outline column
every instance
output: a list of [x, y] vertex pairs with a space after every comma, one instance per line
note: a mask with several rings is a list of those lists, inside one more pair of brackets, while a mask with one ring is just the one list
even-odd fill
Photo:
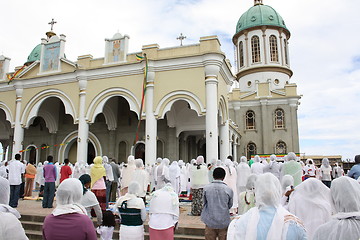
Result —
[[229, 152], [230, 147], [229, 138], [229, 120], [226, 120], [224, 124], [219, 127], [220, 137], [220, 158], [223, 162], [229, 155], [232, 155], [230, 151]]
[[24, 129], [21, 124], [21, 113], [22, 97], [23, 89], [21, 85], [21, 87], [17, 84], [15, 84], [16, 92], [16, 109], [15, 124], [13, 140], [12, 159], [14, 159], [15, 155], [21, 151], [23, 147], [24, 131]]
[[[145, 111], [146, 115], [145, 128], [145, 158], [146, 164], [151, 164], [155, 163], [156, 158], [157, 146], [157, 121], [154, 115], [153, 105], [154, 95], [154, 87], [155, 73], [151, 67], [149, 66], [147, 77], [147, 82], [145, 100]], [[149, 61], [149, 65], [152, 63]]]
[[262, 132], [262, 152], [259, 153], [265, 154], [270, 153], [272, 152], [272, 148], [269, 148], [269, 142], [271, 142], [270, 140], [268, 122], [272, 123], [272, 121], [269, 121], [268, 115], [267, 112], [267, 105], [268, 101], [265, 99], [261, 100], [260, 99], [261, 109], [261, 114]]
[[109, 138], [108, 153], [108, 157], [111, 158], [115, 158], [115, 154], [114, 152], [116, 147], [115, 146], [116, 130], [117, 129], [110, 129], [109, 132]]
[[[50, 155], [54, 156], [55, 159], [56, 153], [56, 149], [54, 146], [56, 143], [57, 145], [56, 140], [56, 132], [52, 133], [51, 134], [50, 142], [49, 155]], [[61, 160], [61, 162], [65, 159], [56, 159], [58, 160], [54, 160], [60, 162]]]
[[13, 144], [14, 140], [13, 136], [10, 136], [9, 147], [8, 146], [7, 159], [5, 160], [10, 161], [12, 157], [13, 148]]
[[1, 161], [5, 161], [6, 160], [6, 156], [7, 152], [6, 153], [7, 147], [10, 145], [7, 143], [2, 142], [3, 153]]
[[[291, 118], [290, 116], [291, 123], [292, 149], [287, 149], [288, 152], [292, 151], [297, 153], [300, 151], [299, 148], [299, 144], [298, 125], [297, 114], [298, 104], [298, 100], [292, 100], [294, 101], [290, 101], [290, 110]], [[286, 118], [285, 119], [286, 121]]]
[[204, 57], [209, 58], [205, 62], [205, 79], [206, 101], [206, 161], [208, 162], [212, 159], [218, 159], [218, 87], [218, 83], [217, 76], [219, 72], [221, 64], [222, 66], [223, 55], [220, 59], [220, 55], [216, 54], [209, 54]]
[[85, 110], [86, 96], [87, 78], [82, 70], [77, 77], [78, 82], [79, 86], [79, 106], [78, 129], [77, 150], [77, 162], [84, 164], [87, 162], [88, 144], [89, 125], [86, 120], [85, 116], [86, 112]]
[[237, 158], [237, 143], [235, 138], [235, 142], [234, 140], [232, 144], [233, 146], [233, 160], [236, 160], [234, 161], [239, 162]]

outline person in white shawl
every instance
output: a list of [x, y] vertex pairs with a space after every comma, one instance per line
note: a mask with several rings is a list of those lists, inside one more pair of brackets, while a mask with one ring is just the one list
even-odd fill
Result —
[[162, 188], [165, 184], [170, 182], [169, 169], [170, 160], [168, 158], [164, 158], [161, 163], [157, 168], [156, 175], [156, 185], [155, 189], [157, 190]]
[[9, 239], [24, 240], [28, 239], [22, 226], [20, 221], [18, 219], [21, 217], [18, 211], [8, 205], [9, 201], [10, 191], [10, 184], [8, 180], [0, 176], [0, 239]]
[[327, 158], [323, 158], [322, 160], [322, 164], [320, 168], [320, 172], [321, 180], [326, 186], [330, 188], [331, 186], [331, 181], [332, 169], [330, 165], [329, 160]]
[[127, 193], [127, 189], [129, 185], [133, 178], [133, 174], [136, 168], [135, 164], [135, 160], [134, 156], [130, 155], [129, 156], [127, 160], [127, 164], [125, 165], [124, 166], [121, 173], [122, 178], [121, 181], [121, 196], [125, 195]]
[[178, 196], [172, 188], [170, 182], [161, 189], [155, 191], [152, 194], [150, 202], [149, 215], [149, 231], [150, 239], [174, 239], [174, 230], [177, 224], [179, 217], [179, 201]]
[[246, 186], [247, 180], [251, 173], [251, 170], [247, 162], [247, 158], [244, 156], [243, 155], [240, 159], [240, 162], [236, 168], [237, 174], [237, 189], [238, 193], [240, 193], [246, 190]]
[[146, 215], [145, 204], [141, 198], [137, 197], [137, 193], [139, 192], [140, 188], [139, 184], [137, 182], [131, 181], [128, 187], [128, 191], [125, 195], [120, 197], [116, 203], [114, 207], [119, 212], [121, 220], [121, 224], [119, 234], [121, 240], [144, 240], [144, 228], [143, 223], [146, 219]]
[[91, 179], [90, 175], [86, 174], [83, 174], [79, 179], [81, 182], [83, 186], [83, 194], [80, 204], [84, 207], [85, 207], [87, 215], [91, 218], [92, 218], [91, 213], [91, 209], [94, 209], [95, 214], [97, 218], [97, 225], [100, 226], [102, 222], [102, 212], [98, 201], [95, 195], [90, 189]]
[[258, 175], [255, 174], [251, 174], [247, 179], [246, 188], [247, 189], [239, 194], [238, 214], [241, 215], [245, 213], [250, 209], [255, 206], [255, 183]]
[[332, 175], [333, 179], [340, 178], [338, 177], [344, 176], [344, 169], [343, 171], [342, 166], [341, 168], [337, 162], [336, 162], [334, 167], [333, 168]]
[[204, 163], [204, 157], [202, 156], [198, 156], [196, 160], [196, 164], [190, 167], [191, 171], [190, 170], [191, 178], [191, 191], [192, 197], [191, 210], [191, 214], [195, 216], [200, 216], [203, 206], [203, 187], [209, 183], [208, 180], [208, 170], [205, 164]]
[[267, 163], [263, 170], [264, 174], [266, 172], [269, 172], [273, 174], [279, 179], [280, 179], [280, 165], [278, 164], [276, 155], [272, 154], [270, 157], [270, 161], [268, 165]]
[[157, 180], [157, 169], [160, 164], [161, 164], [162, 160], [162, 158], [157, 158], [155, 164], [152, 165], [150, 176], [150, 191], [154, 191], [156, 186]]
[[261, 160], [259, 156], [257, 155], [256, 154], [254, 158], [254, 162], [251, 166], [251, 173], [258, 175], [263, 173], [263, 170], [265, 166], [263, 163], [260, 163], [260, 159]]
[[177, 161], [173, 161], [170, 166], [169, 169], [169, 176], [171, 184], [176, 194], [180, 195], [180, 169]]
[[307, 239], [305, 230], [300, 219], [290, 213], [280, 205], [281, 191], [280, 181], [271, 173], [266, 173], [258, 176], [255, 185], [256, 207], [253, 208], [239, 218], [232, 221], [229, 226], [227, 240], [254, 240], [258, 239], [277, 240], [303, 240]]
[[333, 180], [330, 190], [332, 199], [331, 198], [331, 202], [334, 208], [336, 214], [332, 216], [331, 220], [324, 224], [318, 227], [314, 234], [313, 240], [336, 240], [341, 239], [352, 240], [356, 240], [360, 239], [360, 184], [355, 180], [348, 177], [343, 176]]
[[238, 200], [237, 181], [237, 173], [235, 168], [233, 165], [233, 161], [230, 160], [232, 159], [226, 159], [224, 168], [226, 173], [225, 177], [223, 181], [226, 185], [232, 189], [233, 193], [233, 204], [230, 210], [231, 215], [232, 214], [236, 214], [237, 212], [238, 204]]
[[283, 176], [281, 181], [282, 193], [281, 203], [284, 208], [288, 210], [288, 204], [290, 197], [290, 196], [294, 189], [294, 180], [292, 176], [290, 175], [287, 175]]
[[296, 187], [291, 195], [288, 206], [288, 210], [295, 215], [301, 219], [306, 229], [308, 235], [308, 239], [311, 240], [315, 231], [318, 226], [329, 221], [332, 213], [332, 211], [330, 203], [331, 199], [330, 194], [330, 189], [326, 187], [323, 183], [315, 178], [309, 178]]
[[188, 177], [187, 170], [185, 164], [183, 160], [179, 160], [178, 164], [180, 168], [180, 188], [181, 196], [183, 196], [187, 195], [187, 191]]
[[294, 188], [302, 182], [302, 167], [300, 163], [296, 161], [297, 158], [295, 153], [291, 152], [290, 151], [286, 157], [286, 160], [282, 166], [281, 173], [282, 176], [286, 175], [290, 175], [293, 176], [294, 180]]
[[6, 175], [8, 175], [6, 165], [5, 167], [5, 162], [7, 161], [4, 161], [0, 162], [0, 177], [6, 178], [6, 180], [8, 176]]
[[137, 196], [142, 198], [144, 201], [145, 204], [145, 199], [149, 183], [149, 175], [147, 171], [144, 168], [143, 160], [141, 159], [136, 159], [135, 162], [136, 169], [134, 170], [132, 181], [137, 182], [139, 185], [139, 189], [137, 193]]

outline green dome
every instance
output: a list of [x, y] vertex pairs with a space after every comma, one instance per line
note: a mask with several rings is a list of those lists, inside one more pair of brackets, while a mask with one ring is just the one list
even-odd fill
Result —
[[35, 61], [40, 60], [41, 52], [41, 44], [38, 44], [32, 51], [28, 57], [27, 60], [26, 64], [30, 64]]
[[284, 28], [289, 34], [289, 30], [286, 27], [285, 23], [282, 17], [271, 7], [267, 5], [265, 5], [259, 4], [252, 7], [243, 14], [242, 15], [239, 20], [236, 27], [236, 34], [246, 29], [247, 29], [260, 26], [272, 26]]

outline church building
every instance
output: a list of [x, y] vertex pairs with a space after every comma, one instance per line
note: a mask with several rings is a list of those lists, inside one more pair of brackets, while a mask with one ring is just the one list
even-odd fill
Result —
[[96, 58], [89, 54], [80, 56], [75, 60], [66, 58], [66, 35], [58, 35], [51, 29], [30, 54], [24, 65], [9, 71], [10, 57], [0, 56], [0, 141], [3, 147], [1, 160], [10, 159], [17, 153], [21, 153], [24, 159], [43, 162], [47, 155], [53, 155], [61, 164], [66, 157], [73, 163], [78, 161], [91, 163], [94, 156], [104, 155], [123, 163], [131, 153], [151, 165], [157, 157], [166, 157], [172, 160], [184, 159], [185, 163], [202, 154], [208, 162], [212, 159], [224, 159], [231, 154], [237, 161], [243, 154], [249, 158], [255, 154], [283, 154], [291, 151], [299, 153], [297, 109], [300, 97], [295, 83], [289, 82], [292, 74], [288, 52], [290, 33], [283, 19], [272, 7], [263, 4], [261, 0], [255, 0], [254, 5], [240, 17], [232, 40], [236, 50], [235, 67], [231, 65], [221, 48], [221, 44], [217, 36], [202, 36], [197, 44], [163, 48], [156, 44], [143, 45], [139, 52], [129, 53], [128, 47], [131, 40], [129, 36], [118, 33], [104, 41], [104, 56]]

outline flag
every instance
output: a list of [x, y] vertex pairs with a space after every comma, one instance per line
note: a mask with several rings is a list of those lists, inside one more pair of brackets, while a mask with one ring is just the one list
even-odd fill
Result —
[[10, 75], [7, 76], [9, 81], [8, 82], [9, 85], [13, 79], [21, 72], [22, 72], [22, 71], [25, 67], [25, 65], [24, 65], [19, 69], [10, 77], [9, 78]]
[[145, 57], [143, 56], [139, 56], [141, 55], [136, 54], [136, 59], [139, 61], [143, 60]]

